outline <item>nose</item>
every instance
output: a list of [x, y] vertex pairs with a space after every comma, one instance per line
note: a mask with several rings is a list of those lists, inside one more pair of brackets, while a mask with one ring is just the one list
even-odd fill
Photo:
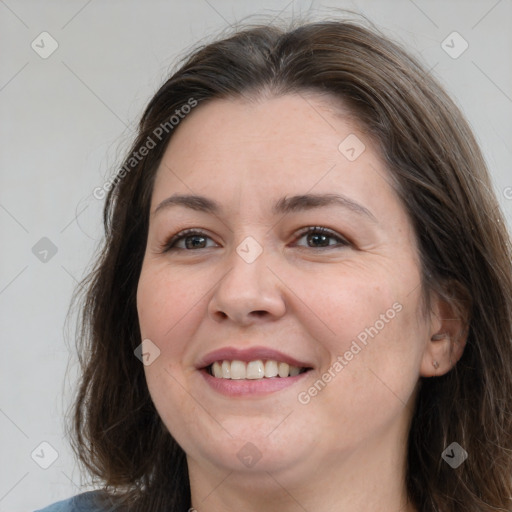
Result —
[[286, 288], [275, 271], [267, 265], [268, 261], [264, 252], [250, 263], [244, 260], [235, 250], [229, 261], [228, 268], [216, 286], [208, 307], [210, 316], [217, 322], [231, 321], [241, 326], [246, 326], [277, 319], [284, 315], [286, 308], [283, 292]]

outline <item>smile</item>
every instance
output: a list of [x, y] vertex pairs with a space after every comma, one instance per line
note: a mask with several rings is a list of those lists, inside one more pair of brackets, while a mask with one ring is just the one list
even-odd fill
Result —
[[212, 376], [219, 379], [244, 380], [258, 380], [266, 378], [284, 378], [296, 376], [307, 371], [309, 368], [294, 366], [284, 362], [279, 362], [276, 360], [265, 360], [260, 359], [247, 362], [236, 360], [223, 360], [213, 362], [207, 369], [208, 373]]

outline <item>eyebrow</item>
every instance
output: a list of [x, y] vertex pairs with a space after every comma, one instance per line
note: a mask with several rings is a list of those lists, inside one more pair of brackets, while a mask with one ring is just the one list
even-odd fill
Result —
[[[351, 211], [362, 216], [364, 216], [376, 223], [378, 222], [376, 218], [367, 208], [344, 195], [328, 193], [329, 194], [307, 194], [281, 198], [272, 206], [272, 212], [274, 215], [287, 214], [293, 212], [308, 210], [331, 206], [337, 206]], [[153, 215], [165, 209], [175, 206], [180, 206], [199, 211], [216, 215], [221, 215], [223, 211], [222, 207], [217, 201], [203, 196], [195, 195], [185, 195], [175, 194], [163, 200], [154, 210]]]

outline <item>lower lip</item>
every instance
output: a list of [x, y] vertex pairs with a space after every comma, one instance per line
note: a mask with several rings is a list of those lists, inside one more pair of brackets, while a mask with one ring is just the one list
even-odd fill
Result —
[[210, 375], [204, 368], [200, 373], [210, 387], [222, 394], [228, 396], [256, 396], [265, 395], [285, 389], [303, 380], [308, 375], [309, 371], [303, 373], [296, 376], [283, 378], [279, 377], [271, 378], [265, 378], [252, 380], [248, 379], [239, 379], [241, 380], [231, 379], [217, 378]]

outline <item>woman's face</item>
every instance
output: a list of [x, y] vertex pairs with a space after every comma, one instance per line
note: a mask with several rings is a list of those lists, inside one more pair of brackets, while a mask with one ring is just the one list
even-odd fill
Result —
[[[187, 454], [189, 467], [212, 471], [266, 473], [299, 479], [350, 460], [353, 468], [362, 460], [400, 465], [422, 361], [431, 332], [421, 312], [420, 273], [413, 232], [405, 211], [390, 184], [390, 176], [368, 138], [325, 99], [312, 94], [284, 96], [256, 101], [216, 100], [196, 108], [176, 129], [155, 178], [148, 239], [137, 295], [138, 312], [147, 360], [144, 367], [150, 393], [163, 422]], [[184, 230], [192, 231], [170, 244], [170, 239]]]

